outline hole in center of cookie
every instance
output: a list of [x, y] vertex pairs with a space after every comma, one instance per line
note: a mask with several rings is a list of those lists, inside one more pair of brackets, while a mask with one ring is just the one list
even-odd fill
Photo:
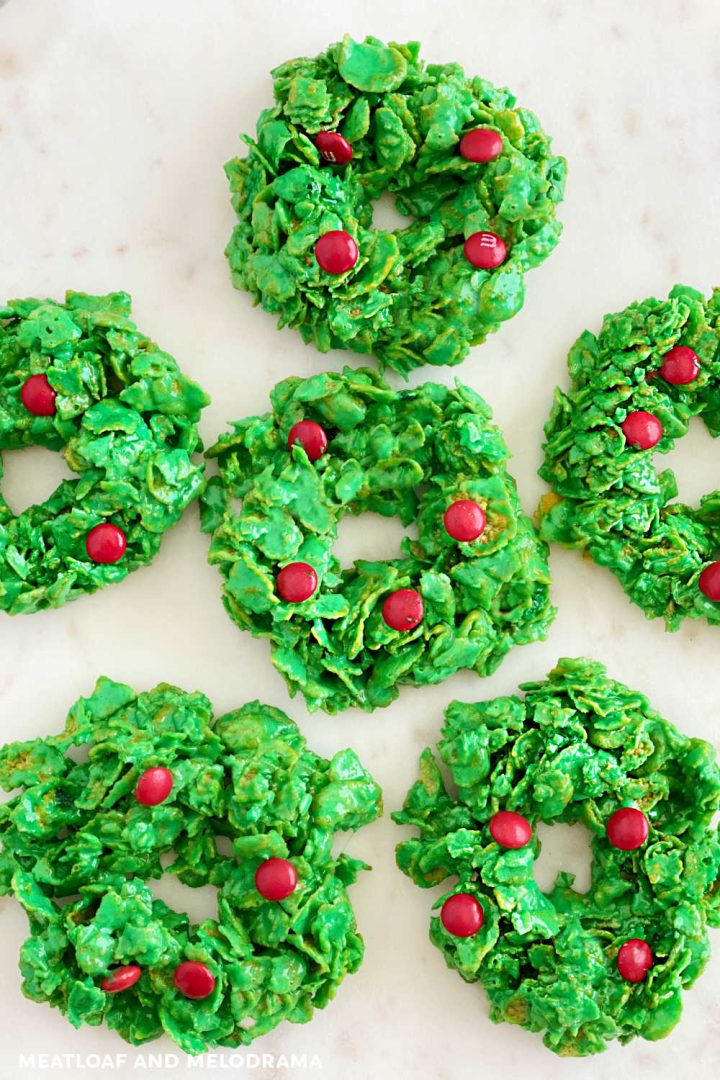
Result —
[[[186, 913], [190, 921], [197, 924], [209, 919], [218, 920], [218, 905], [217, 888], [212, 885], [193, 887], [183, 884], [171, 873], [166, 873], [162, 878], [148, 880], [147, 884], [154, 898], [162, 900], [175, 911]], [[173, 863], [177, 857], [175, 852], [170, 852], [160, 857], [161, 865], [165, 868]]]
[[373, 212], [372, 225], [374, 229], [392, 232], [402, 229], [412, 224], [413, 218], [401, 214], [397, 208], [394, 196], [388, 192], [384, 192], [379, 198], [373, 202]]
[[658, 472], [666, 468], [671, 469], [675, 475], [678, 489], [678, 497], [671, 501], [687, 504], [692, 507], [698, 507], [702, 495], [712, 492], [719, 487], [717, 479], [717, 443], [709, 433], [706, 426], [698, 416], [690, 419], [688, 434], [678, 440], [674, 448], [665, 455], [656, 454], [655, 467]]
[[3, 496], [14, 515], [18, 515], [32, 505], [44, 502], [55, 490], [62, 481], [77, 478], [67, 466], [63, 455], [40, 447], [32, 446], [19, 450], [3, 451], [2, 456], [3, 477], [0, 481], [0, 487]]
[[582, 825], [557, 824], [552, 826], [540, 823], [537, 828], [537, 834], [541, 847], [540, 853], [534, 864], [534, 878], [540, 889], [546, 893], [552, 892], [557, 876], [561, 871], [574, 875], [575, 879], [572, 885], [574, 891], [581, 894], [588, 892], [591, 884], [591, 872], [592, 854], [590, 845], [591, 833]]
[[342, 568], [350, 568], [356, 560], [377, 561], [387, 561], [404, 558], [400, 543], [404, 537], [417, 539], [417, 529], [413, 523], [405, 528], [397, 517], [387, 518], [377, 514], [366, 513], [357, 516], [347, 515], [339, 522], [337, 539], [334, 545], [333, 552]]

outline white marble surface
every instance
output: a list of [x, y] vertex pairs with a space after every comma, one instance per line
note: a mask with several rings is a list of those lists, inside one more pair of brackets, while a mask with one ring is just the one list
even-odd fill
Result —
[[[596, 327], [602, 314], [683, 280], [706, 290], [718, 281], [720, 130], [719, 10], [715, 0], [576, 0], [436, 3], [431, 0], [263, 0], [123, 0], [13, 0], [0, 6], [0, 297], [127, 288], [134, 296], [137, 321], [213, 393], [202, 427], [208, 441], [231, 419], [264, 409], [273, 382], [353, 359], [340, 353], [322, 358], [231, 287], [222, 252], [233, 222], [222, 167], [270, 97], [269, 67], [293, 55], [314, 54], [344, 32], [422, 41], [427, 59], [451, 60], [514, 90], [541, 118], [570, 164], [563, 242], [545, 266], [531, 274], [524, 312], [465, 362], [460, 376], [489, 398], [514, 454], [513, 469], [528, 511], [544, 489], [537, 476], [541, 435], [554, 384], [565, 379], [565, 351], [583, 327]], [[240, 634], [220, 608], [218, 577], [205, 563], [206, 546], [193, 510], [167, 538], [157, 562], [116, 587], [52, 613], [0, 620], [0, 736], [3, 741], [51, 732], [101, 671], [141, 688], [163, 679], [206, 691], [221, 710], [258, 696], [288, 711], [322, 753], [352, 743], [384, 786], [387, 809], [397, 808], [415, 773], [417, 755], [438, 733], [443, 708], [454, 696], [470, 700], [511, 691], [520, 680], [542, 676], [560, 655], [590, 654], [606, 661], [612, 674], [649, 693], [658, 708], [687, 732], [719, 742], [718, 630], [695, 624], [669, 636], [628, 603], [612, 577], [574, 555], [553, 550], [554, 598], [561, 611], [546, 642], [515, 651], [491, 680], [463, 674], [438, 687], [403, 691], [397, 704], [370, 717], [354, 712], [333, 721], [290, 701], [262, 643]], [[254, 1046], [276, 1060], [235, 1069], [230, 1060], [203, 1063], [203, 1075], [364, 1077], [469, 1080], [478, 1076], [551, 1078], [710, 1077], [720, 1044], [720, 952], [687, 998], [686, 1017], [667, 1041], [614, 1048], [593, 1061], [556, 1060], [530, 1033], [489, 1023], [482, 989], [463, 984], [426, 939], [431, 893], [420, 892], [394, 868], [393, 849], [400, 832], [387, 818], [352, 839], [351, 849], [376, 867], [353, 890], [367, 949], [365, 964], [309, 1026], [285, 1026]], [[23, 999], [15, 966], [26, 920], [8, 899], [0, 901], [4, 970], [0, 1033], [0, 1078], [98, 1075], [89, 1054], [114, 1054], [107, 1074], [174, 1076], [189, 1070], [182, 1054], [157, 1067], [106, 1030], [73, 1030], [57, 1012]], [[7, 455], [7, 491], [17, 509], [46, 492], [59, 474], [59, 458], [37, 451]], [[698, 428], [673, 455], [686, 499], [716, 486], [717, 449]], [[343, 536], [344, 553], [392, 555], [400, 530], [367, 530], [364, 523]], [[19, 1053], [82, 1055], [65, 1068], [22, 1067]], [[281, 1053], [318, 1055], [323, 1068], [285, 1070]], [[450, 381], [458, 371], [433, 370], [429, 376]], [[169, 1040], [152, 1049], [175, 1053]]]

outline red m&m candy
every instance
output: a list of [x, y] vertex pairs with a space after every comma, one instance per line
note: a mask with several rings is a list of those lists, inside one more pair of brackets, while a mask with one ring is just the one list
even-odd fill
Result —
[[698, 583], [701, 591], [707, 598], [713, 601], [720, 601], [720, 562], [713, 562], [706, 567], [700, 575]]
[[471, 542], [478, 538], [485, 529], [486, 521], [486, 516], [481, 506], [472, 500], [462, 499], [454, 502], [449, 506], [444, 515], [444, 526], [446, 531], [452, 538], [462, 542]]
[[447, 899], [443, 904], [440, 915], [441, 921], [445, 929], [452, 935], [458, 937], [469, 937], [478, 932], [483, 925], [484, 917], [482, 906], [475, 897], [467, 893], [456, 893]]
[[649, 945], [643, 939], [630, 939], [621, 946], [617, 958], [617, 967], [620, 974], [625, 980], [634, 983], [643, 981], [648, 971], [653, 965], [653, 956]]
[[532, 837], [532, 828], [527, 819], [518, 813], [510, 811], [499, 811], [493, 815], [489, 823], [489, 830], [494, 840], [503, 847], [510, 849], [518, 849], [524, 847]]
[[304, 562], [290, 563], [280, 571], [276, 580], [277, 590], [282, 599], [289, 603], [300, 603], [310, 598], [316, 590], [318, 585], [318, 579], [317, 574], [313, 567]]
[[342, 165], [346, 164], [352, 159], [353, 153], [352, 147], [348, 140], [338, 132], [322, 131], [315, 138], [315, 145], [323, 159], [329, 163]]
[[700, 367], [698, 356], [691, 348], [683, 346], [675, 346], [666, 353], [659, 370], [662, 377], [669, 383], [673, 385], [684, 385], [692, 382], [697, 378]]
[[142, 773], [137, 782], [135, 790], [135, 797], [140, 804], [147, 806], [155, 806], [165, 801], [171, 793], [174, 781], [172, 773], [165, 767], [157, 766], [149, 768]]
[[320, 237], [315, 246], [315, 257], [322, 270], [334, 275], [339, 275], [353, 268], [358, 260], [359, 254], [357, 244], [351, 235], [343, 230], [331, 230]]
[[141, 967], [134, 965], [128, 965], [118, 968], [104, 979], [101, 983], [101, 988], [109, 993], [117, 993], [128, 989], [138, 981], [142, 973]]
[[629, 444], [640, 449], [651, 449], [662, 439], [663, 431], [660, 420], [653, 414], [639, 409], [628, 414], [621, 426], [622, 431]]
[[90, 559], [97, 564], [112, 564], [118, 562], [125, 553], [127, 544], [124, 532], [118, 527], [108, 522], [104, 522], [94, 527], [86, 536], [86, 550]]
[[205, 964], [193, 961], [185, 961], [176, 967], [173, 978], [176, 988], [186, 997], [194, 1000], [206, 998], [212, 993], [215, 985], [215, 977]]
[[397, 631], [408, 631], [413, 629], [421, 623], [424, 611], [422, 597], [417, 591], [410, 589], [402, 589], [390, 594], [385, 600], [382, 609], [382, 616], [387, 625]]
[[624, 851], [630, 851], [635, 850], [643, 845], [647, 839], [649, 832], [649, 823], [642, 811], [632, 807], [622, 807], [613, 813], [607, 823], [607, 838], [613, 846]]
[[292, 863], [282, 858], [273, 857], [266, 860], [258, 866], [254, 878], [257, 891], [267, 900], [278, 901], [286, 898], [295, 891], [297, 884], [297, 873]]
[[470, 162], [485, 163], [492, 161], [501, 154], [503, 147], [502, 139], [499, 133], [489, 128], [477, 128], [465, 134], [462, 138], [459, 145], [460, 154]]
[[307, 420], [302, 420], [297, 422], [292, 426], [288, 435], [288, 446], [291, 450], [294, 445], [301, 445], [309, 460], [313, 462], [319, 459], [327, 450], [328, 440], [325, 431], [321, 425], [313, 421]]
[[502, 264], [506, 256], [506, 246], [501, 237], [491, 232], [480, 231], [470, 235], [464, 243], [464, 255], [473, 266], [483, 269], [492, 269]]
[[45, 374], [38, 374], [30, 377], [23, 384], [20, 392], [21, 400], [27, 411], [36, 416], [50, 416], [56, 413], [56, 391], [51, 387]]

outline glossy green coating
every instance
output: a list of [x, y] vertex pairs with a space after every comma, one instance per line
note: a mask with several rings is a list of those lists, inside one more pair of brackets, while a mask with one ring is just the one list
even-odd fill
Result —
[[[451, 703], [438, 751], [458, 793], [451, 796], [431, 750], [422, 753], [420, 776], [394, 820], [417, 828], [420, 835], [397, 846], [397, 865], [423, 888], [456, 878], [448, 896], [457, 891], [473, 893], [484, 907], [484, 925], [472, 938], [452, 937], [434, 914], [429, 937], [467, 982], [480, 981], [490, 999], [490, 1017], [544, 1033], [544, 1044], [559, 1055], [584, 1055], [602, 1051], [613, 1038], [623, 1043], [638, 1035], [653, 1040], [664, 1037], [680, 1018], [682, 989], [692, 985], [709, 957], [708, 926], [720, 926], [720, 841], [712, 819], [720, 807], [720, 771], [711, 745], [685, 736], [656, 713], [643, 695], [607, 678], [603, 665], [586, 659], [563, 659], [545, 681], [524, 684], [525, 697], [507, 696], [476, 704]], [[561, 872], [548, 895], [535, 884], [532, 867], [540, 849], [535, 830], [539, 822], [581, 824], [592, 834], [592, 885], [586, 894], [573, 890], [574, 875]], [[649, 838], [641, 848], [626, 853], [610, 845], [604, 830], [611, 814], [624, 804], [639, 807], [649, 819]], [[516, 850], [501, 848], [491, 837], [487, 822], [500, 809], [522, 813], [534, 827], [530, 845]], [[647, 940], [655, 962], [644, 981], [634, 984], [621, 978], [615, 962], [622, 943], [635, 937]]]
[[[175, 360], [138, 331], [130, 318], [131, 300], [125, 292], [99, 296], [68, 292], [65, 303], [33, 299], [12, 301], [0, 309], [0, 452], [34, 445], [61, 452], [77, 479], [62, 482], [47, 500], [15, 516], [0, 493], [0, 610], [17, 615], [57, 606], [126, 577], [129, 572], [150, 562], [159, 550], [162, 534], [179, 519], [186, 506], [198, 495], [203, 479], [203, 463], [192, 458], [202, 447], [197, 428], [201, 409], [210, 402], [205, 392], [181, 373]], [[107, 520], [124, 530], [128, 550], [119, 562], [107, 566], [91, 562], [84, 543], [90, 529]], [[37, 417], [28, 412], [21, 400], [21, 389], [28, 377], [44, 373], [56, 393], [56, 415]]]
[[[571, 349], [568, 360], [571, 383], [569, 391], [556, 390], [553, 409], [546, 427], [545, 459], [539, 473], [554, 489], [541, 502], [539, 513], [543, 538], [586, 551], [598, 564], [612, 570], [633, 602], [644, 610], [648, 618], [663, 617], [667, 629], [676, 630], [687, 616], [720, 624], [720, 605], [705, 597], [697, 583], [703, 568], [716, 559], [720, 543], [720, 490], [709, 493], [696, 508], [675, 500], [679, 490], [672, 470], [655, 471], [654, 452], [667, 453], [686, 432], [692, 416], [700, 416], [713, 437], [720, 433], [720, 290], [707, 301], [693, 288], [677, 285], [666, 300], [649, 299], [605, 318], [599, 335], [585, 331]], [[664, 436], [653, 450], [642, 450], [627, 444], [620, 427], [627, 414], [640, 409], [658, 416]], [[664, 355], [675, 345], [688, 346], [699, 355], [699, 378], [687, 385], [670, 385], [658, 372]]]
[[[525, 271], [543, 262], [557, 244], [561, 229], [555, 210], [563, 195], [566, 162], [552, 153], [550, 142], [533, 113], [517, 107], [514, 95], [478, 77], [468, 79], [458, 64], [424, 64], [417, 43], [387, 45], [372, 36], [359, 43], [347, 36], [318, 57], [290, 60], [273, 71], [275, 106], [260, 113], [255, 140], [243, 135], [250, 153], [225, 165], [238, 221], [226, 250], [235, 286], [248, 292], [284, 326], [293, 326], [322, 352], [338, 347], [376, 356], [380, 363], [403, 374], [422, 364], [454, 365], [523, 306]], [[332, 277], [320, 269], [313, 254], [319, 236], [339, 228], [353, 235], [361, 254], [353, 270]], [[491, 231], [503, 237], [509, 253], [501, 267], [489, 271], [474, 268], [462, 253], [465, 238], [477, 231]], [[502, 135], [503, 151], [496, 160], [486, 164], [469, 162], [457, 150], [463, 134], [487, 126]], [[313, 139], [324, 130], [339, 131], [353, 146], [351, 163], [340, 167], [322, 161]], [[395, 197], [398, 211], [412, 220], [394, 232], [373, 228], [373, 203], [386, 191]]]
[[[351, 750], [340, 751], [329, 761], [309, 751], [296, 725], [283, 712], [255, 701], [214, 720], [208, 698], [163, 684], [144, 694], [101, 677], [92, 695], [74, 704], [61, 735], [5, 746], [0, 752], [0, 785], [16, 793], [0, 806], [0, 892], [14, 894], [29, 916], [30, 935], [22, 947], [20, 961], [25, 996], [58, 1007], [75, 1026], [105, 1024], [136, 1045], [167, 1033], [187, 1054], [248, 1043], [285, 1019], [302, 1023], [331, 999], [344, 976], [358, 968], [364, 950], [346, 890], [366, 864], [332, 849], [335, 831], [356, 829], [381, 815], [381, 792]], [[197, 924], [153, 896], [146, 882], [171, 873], [187, 886], [217, 886], [218, 916]], [[253, 886], [256, 867], [272, 856], [291, 860], [299, 876], [296, 890], [282, 902], [265, 901]], [[217, 980], [211, 996], [189, 1001], [173, 987], [173, 969], [186, 959], [205, 963]], [[170, 769], [175, 784], [166, 800], [154, 808], [139, 804], [133, 794], [139, 775], [154, 764]], [[110, 995], [100, 987], [105, 976], [126, 963], [141, 966], [143, 975], [131, 989]]]
[[[514, 481], [506, 469], [508, 451], [483, 399], [459, 382], [454, 389], [431, 383], [396, 393], [373, 369], [346, 370], [284, 380], [272, 391], [273, 412], [239, 421], [207, 453], [219, 463], [219, 476], [210, 479], [201, 503], [202, 528], [212, 533], [209, 559], [223, 574], [223, 604], [238, 626], [272, 642], [272, 659], [293, 693], [302, 692], [309, 708], [334, 713], [355, 705], [369, 711], [396, 699], [399, 684], [433, 684], [466, 667], [483, 676], [493, 671], [510, 647], [543, 638], [555, 612], [548, 599], [549, 573], [545, 549], [521, 507]], [[384, 562], [359, 560], [344, 570], [332, 552], [342, 516], [366, 512], [399, 517], [404, 526], [415, 521], [419, 539], [403, 539], [403, 558]], [[485, 532], [473, 543], [458, 543], [446, 533], [442, 518], [449, 504], [462, 497], [477, 501], [488, 515]], [[385, 624], [380, 611], [387, 594], [407, 587], [421, 592], [425, 619], [414, 631], [399, 633]], [[319, 577], [318, 591], [304, 603], [285, 603], [275, 591], [278, 570], [292, 562], [309, 562]], [[328, 451], [313, 464], [299, 445], [290, 452], [286, 443], [291, 426], [303, 418], [321, 424], [329, 437]]]

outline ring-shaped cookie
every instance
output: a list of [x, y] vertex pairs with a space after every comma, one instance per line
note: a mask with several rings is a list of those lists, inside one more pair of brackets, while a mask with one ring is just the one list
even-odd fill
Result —
[[[467, 78], [458, 64], [424, 64], [417, 43], [386, 45], [372, 36], [359, 43], [347, 36], [318, 57], [291, 60], [273, 70], [275, 105], [261, 113], [248, 156], [231, 160], [226, 167], [238, 220], [226, 251], [235, 286], [248, 292], [284, 326], [294, 327], [322, 352], [338, 347], [376, 356], [381, 364], [404, 374], [421, 364], [454, 365], [523, 306], [525, 272], [543, 262], [557, 244], [561, 229], [555, 213], [564, 191], [566, 162], [552, 153], [550, 142], [533, 113], [517, 106], [513, 95], [481, 78]], [[373, 227], [373, 201], [388, 192], [409, 224], [393, 231]]]
[[[133, 1045], [167, 1034], [188, 1054], [247, 1044], [285, 1020], [305, 1022], [331, 999], [344, 976], [358, 968], [364, 951], [346, 889], [366, 865], [345, 853], [333, 854], [332, 841], [337, 830], [354, 830], [380, 816], [380, 790], [351, 750], [340, 751], [329, 761], [310, 751], [296, 725], [281, 711], [254, 701], [215, 720], [208, 698], [164, 684], [140, 695], [120, 683], [101, 678], [91, 696], [74, 704], [62, 734], [6, 746], [0, 750], [0, 786], [15, 793], [0, 805], [0, 892], [14, 895], [27, 913], [31, 931], [19, 957], [25, 996], [61, 1009], [74, 1026], [107, 1024]], [[166, 873], [190, 887], [216, 886], [218, 915], [198, 923], [153, 895], [148, 883]]]
[[124, 578], [133, 570], [150, 562], [159, 550], [163, 533], [174, 524], [201, 489], [204, 464], [193, 455], [202, 448], [197, 427], [201, 409], [210, 401], [204, 392], [180, 371], [176, 361], [137, 330], [130, 318], [130, 296], [120, 292], [98, 297], [68, 291], [65, 303], [32, 299], [12, 301], [0, 309], [0, 452], [34, 445], [61, 452], [76, 478], [62, 482], [42, 504], [33, 504], [16, 516], [0, 493], [0, 610], [17, 615], [57, 606]]
[[[665, 1037], [681, 1016], [682, 994], [702, 971], [709, 957], [708, 927], [719, 926], [720, 843], [714, 818], [720, 806], [720, 774], [713, 747], [699, 739], [686, 737], [652, 709], [644, 696], [608, 678], [599, 662], [564, 659], [545, 681], [523, 684], [524, 697], [512, 695], [476, 704], [451, 703], [438, 752], [454, 786], [451, 792], [430, 749], [421, 758], [420, 776], [394, 820], [418, 828], [419, 836], [398, 845], [398, 866], [423, 888], [438, 885], [450, 877], [458, 879], [431, 920], [430, 938], [467, 982], [480, 982], [489, 997], [491, 1020], [509, 1022], [543, 1034], [545, 1045], [560, 1055], [585, 1055], [603, 1050], [609, 1041]], [[573, 889], [574, 875], [561, 871], [550, 893], [540, 890], [532, 870], [540, 848], [537, 824], [583, 824], [592, 835], [591, 886], [584, 894]]]
[[[219, 463], [219, 476], [210, 478], [201, 503], [204, 529], [212, 533], [209, 559], [222, 573], [224, 606], [237, 625], [271, 641], [272, 659], [293, 693], [302, 692], [309, 707], [334, 713], [353, 705], [369, 710], [393, 702], [401, 684], [436, 684], [462, 668], [489, 675], [512, 646], [543, 638], [555, 612], [549, 600], [547, 553], [521, 506], [514, 481], [507, 470], [508, 451], [483, 399], [459, 382], [453, 389], [432, 382], [396, 393], [373, 369], [348, 370], [283, 380], [271, 393], [273, 412], [237, 422], [207, 453]], [[403, 558], [385, 561], [358, 560], [344, 569], [332, 551], [342, 517], [370, 511], [417, 525], [417, 539], [403, 538]]]
[[556, 390], [554, 408], [545, 429], [545, 461], [539, 473], [553, 488], [540, 504], [540, 531], [543, 538], [586, 551], [596, 563], [613, 572], [632, 601], [643, 609], [648, 618], [663, 617], [668, 630], [676, 630], [686, 617], [707, 619], [712, 625], [720, 622], [720, 490], [704, 495], [696, 508], [676, 500], [679, 490], [672, 470], [655, 471], [655, 453], [666, 454], [687, 431], [690, 420], [698, 415], [714, 437], [720, 432], [720, 290], [707, 301], [694, 289], [677, 285], [666, 300], [649, 299], [605, 318], [599, 335], [584, 332], [569, 353], [570, 390]]

